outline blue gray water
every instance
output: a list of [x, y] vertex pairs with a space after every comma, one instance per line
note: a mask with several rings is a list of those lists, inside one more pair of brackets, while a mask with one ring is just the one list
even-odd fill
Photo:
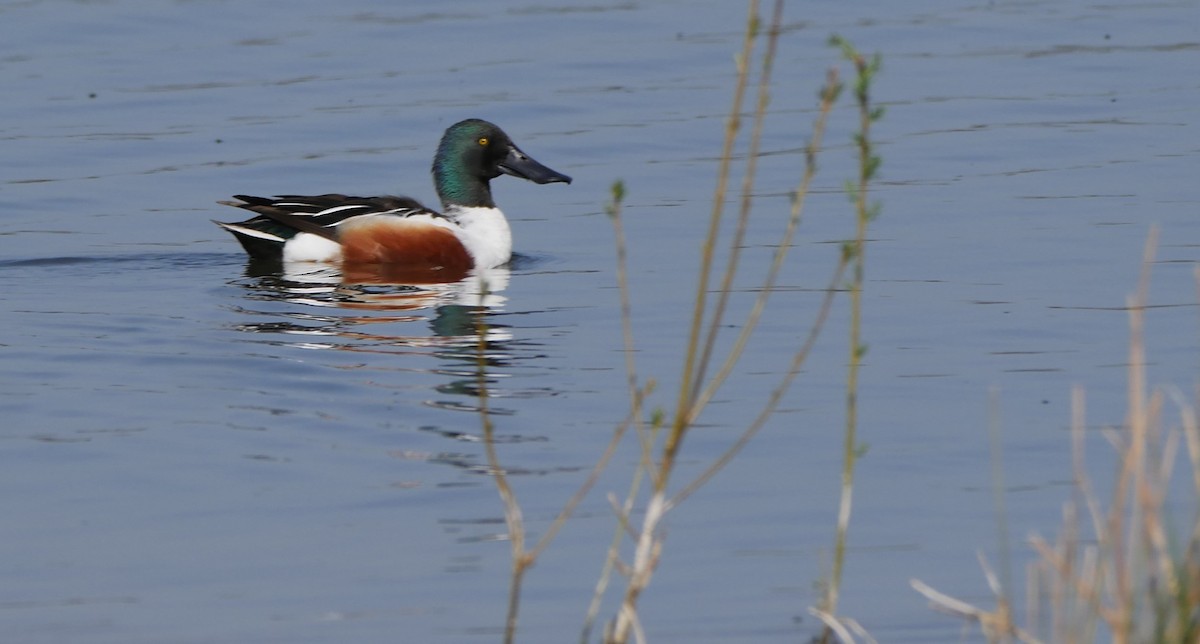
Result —
[[[497, 277], [488, 307], [490, 406], [530, 529], [539, 534], [585, 475], [627, 409], [611, 225], [603, 212], [611, 182], [624, 179], [639, 370], [661, 382], [654, 406], [672, 401], [745, 11], [731, 2], [383, 3], [183, 2], [0, 2], [0, 483], [0, 629], [18, 642], [286, 642], [497, 641], [507, 600], [508, 543], [480, 437], [472, 293], [341, 284], [258, 271], [210, 220], [238, 217], [215, 201], [239, 193], [402, 193], [433, 202], [427, 166], [442, 129], [466, 116], [496, 121], [531, 155], [576, 179], [570, 187], [496, 180], [497, 199], [513, 221], [519, 260]], [[824, 41], [834, 31], [885, 57], [874, 95], [889, 108], [875, 134], [884, 160], [868, 257], [861, 437], [870, 449], [861, 462], [842, 607], [883, 642], [956, 640], [960, 624], [928, 610], [907, 582], [916, 576], [951, 594], [987, 601], [974, 552], [997, 553], [986, 427], [1000, 420], [1015, 566], [1028, 559], [1024, 536], [1054, 531], [1068, 488], [1069, 390], [1078, 383], [1089, 390], [1089, 427], [1122, 422], [1127, 295], [1135, 286], [1143, 242], [1153, 224], [1162, 228], [1148, 323], [1152, 381], [1190, 389], [1198, 366], [1195, 261], [1200, 243], [1196, 174], [1200, 139], [1197, 4], [825, 2], [788, 6], [756, 192], [759, 196], [735, 303], [746, 304], [779, 234], [824, 70], [839, 60]], [[642, 604], [651, 642], [796, 642], [817, 630], [806, 611], [829, 564], [840, 463], [846, 312], [842, 304], [779, 415], [728, 469], [671, 516], [663, 562]], [[748, 357], [686, 445], [683, 478], [717, 455], [752, 415], [810, 320], [851, 215], [840, 186], [853, 174], [850, 106], [838, 110], [795, 254]], [[575, 640], [614, 525], [605, 493], [625, 490], [637, 456], [629, 444], [525, 582], [521, 641]]]

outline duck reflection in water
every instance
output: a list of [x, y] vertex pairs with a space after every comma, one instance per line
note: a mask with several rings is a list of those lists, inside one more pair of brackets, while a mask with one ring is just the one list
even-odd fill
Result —
[[[478, 343], [479, 316], [502, 311], [507, 299], [503, 294], [510, 280], [510, 268], [472, 269], [450, 276], [445, 271], [429, 272], [383, 265], [368, 265], [346, 268], [311, 263], [250, 261], [243, 286], [251, 292], [248, 299], [290, 305], [283, 309], [243, 309], [242, 313], [272, 318], [268, 321], [240, 324], [238, 330], [259, 333], [303, 335], [313, 340], [324, 335], [329, 341], [299, 343], [308, 348], [324, 348], [357, 351], [395, 352], [396, 347], [473, 347]], [[408, 329], [425, 321], [431, 334], [399, 334], [368, 331], [366, 326], [399, 325]], [[502, 325], [486, 324], [488, 345], [511, 339], [511, 335]]]

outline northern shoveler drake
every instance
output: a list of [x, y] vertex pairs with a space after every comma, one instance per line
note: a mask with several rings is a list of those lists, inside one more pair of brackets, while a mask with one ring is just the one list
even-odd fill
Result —
[[237, 223], [214, 222], [234, 235], [253, 259], [340, 263], [344, 265], [383, 264], [457, 273], [474, 268], [494, 268], [510, 261], [512, 249], [511, 230], [503, 213], [494, 204], [489, 181], [505, 173], [541, 184], [559, 182], [570, 183], [572, 178], [544, 166], [520, 150], [499, 127], [481, 119], [468, 119], [450, 126], [442, 137], [431, 169], [443, 212], [433, 211], [412, 198], [395, 196], [357, 197], [335, 194], [312, 196], [283, 195], [270, 198], [236, 195], [237, 201], [219, 202], [257, 213], [254, 218]]

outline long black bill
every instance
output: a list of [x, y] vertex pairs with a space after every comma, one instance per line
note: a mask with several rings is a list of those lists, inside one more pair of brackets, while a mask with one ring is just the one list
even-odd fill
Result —
[[514, 146], [510, 146], [507, 157], [497, 167], [506, 174], [525, 179], [540, 184], [546, 184], [556, 182], [571, 183], [572, 179], [568, 176], [553, 170], [543, 165], [524, 153]]

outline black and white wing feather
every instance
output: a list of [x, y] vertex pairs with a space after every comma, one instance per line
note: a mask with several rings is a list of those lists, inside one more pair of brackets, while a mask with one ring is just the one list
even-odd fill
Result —
[[242, 222], [214, 222], [234, 235], [252, 257], [278, 259], [287, 241], [302, 232], [316, 235], [337, 241], [337, 226], [355, 217], [374, 215], [387, 215], [401, 217], [423, 216], [444, 219], [442, 214], [428, 208], [412, 198], [395, 196], [358, 197], [332, 193], [317, 196], [281, 195], [269, 198], [246, 195], [234, 195], [240, 201], [223, 201], [219, 203], [255, 212], [257, 216]]

